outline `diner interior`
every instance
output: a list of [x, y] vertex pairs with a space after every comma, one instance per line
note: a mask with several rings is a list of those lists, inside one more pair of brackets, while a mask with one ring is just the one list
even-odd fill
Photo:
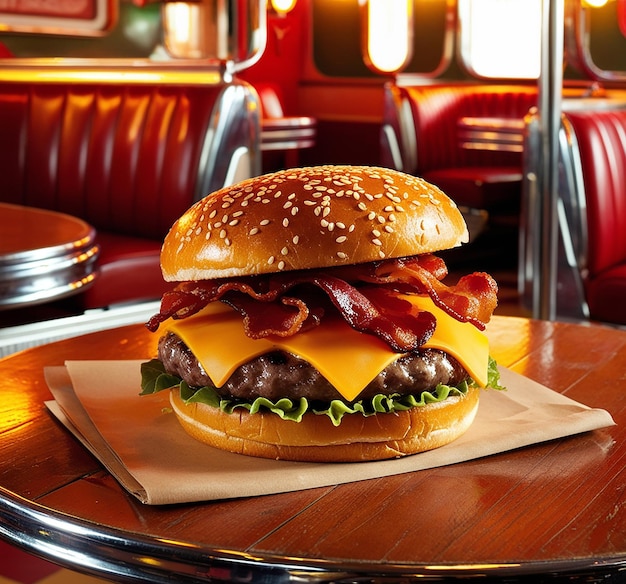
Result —
[[[494, 314], [626, 328], [626, 0], [612, 0], [596, 6], [586, 0], [564, 0], [561, 35], [549, 47], [542, 37], [541, 16], [547, 0], [267, 0], [92, 0], [81, 13], [74, 13], [75, 3], [60, 1], [32, 12], [18, 3], [0, 3], [0, 358], [60, 339], [145, 321], [158, 310], [160, 297], [172, 287], [162, 279], [159, 260], [162, 242], [174, 220], [204, 195], [247, 178], [290, 167], [329, 164], [384, 166], [425, 178], [445, 191], [462, 210], [471, 236], [468, 244], [443, 253], [453, 282], [469, 270], [490, 272], [499, 284], [499, 304]], [[0, 541], [0, 584], [98, 582], [96, 577], [75, 573]]]

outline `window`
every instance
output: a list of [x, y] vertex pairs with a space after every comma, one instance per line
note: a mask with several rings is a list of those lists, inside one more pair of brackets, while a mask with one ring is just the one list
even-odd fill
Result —
[[458, 0], [458, 7], [461, 60], [464, 67], [474, 76], [485, 78], [535, 79], [539, 77], [541, 58], [541, 0]]

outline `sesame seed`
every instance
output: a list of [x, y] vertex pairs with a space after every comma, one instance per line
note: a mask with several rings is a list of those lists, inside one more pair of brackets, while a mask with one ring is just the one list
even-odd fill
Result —
[[367, 206], [363, 202], [359, 202], [357, 205], [358, 209], [364, 212], [365, 211], [367, 210]]
[[268, 259], [268, 264], [272, 265], [275, 261], [275, 256], [270, 256]]
[[367, 217], [369, 219], [367, 220], [372, 220], [376, 217], [376, 213], [372, 211], [372, 212], [369, 213]]
[[295, 235], [292, 240], [293, 244], [296, 245], [299, 243], [299, 236], [297, 235]]
[[234, 219], [229, 222], [229, 226], [235, 226], [239, 223], [239, 219]]
[[393, 208], [395, 207], [388, 205], [384, 207], [384, 211], [387, 212], [391, 212], [395, 209]]
[[270, 221], [271, 220], [265, 219], [260, 222], [261, 227], [262, 226], [266, 226], [269, 225]]
[[285, 267], [285, 262], [281, 260], [278, 264], [278, 266], [277, 266], [279, 270], [283, 270]]
[[255, 234], [259, 233], [259, 229], [257, 227], [253, 227], [249, 232], [249, 235], [257, 235]]
[[224, 243], [228, 246], [232, 245], [231, 244], [231, 240], [229, 238], [225, 238]]
[[285, 256], [288, 255], [289, 251], [289, 250], [286, 246], [281, 249], [281, 254]]
[[348, 257], [346, 253], [340, 251], [336, 253], [336, 256], [340, 259], [347, 259], [347, 257]]
[[225, 239], [227, 234], [226, 230], [224, 229], [222, 229], [219, 235], [221, 239]]
[[347, 237], [345, 236], [340, 236], [335, 239], [336, 243], [340, 244], [345, 242], [347, 239]]
[[294, 216], [298, 213], [299, 209], [297, 206], [294, 206], [291, 210], [291, 215]]
[[288, 227], [289, 223], [289, 219], [288, 218], [284, 218], [282, 222], [283, 227]]
[[343, 222], [336, 222], [335, 225], [340, 229], [345, 229], [346, 226], [345, 225]]
[[320, 221], [320, 225], [325, 228], [327, 228], [329, 226], [329, 222], [325, 219], [323, 219]]
[[373, 238], [372, 241], [373, 244], [378, 246], [382, 246], [382, 242], [377, 238]]
[[381, 233], [378, 229], [374, 229], [373, 231], [372, 229], [372, 234], [376, 237], [380, 237]]
[[396, 221], [396, 218], [395, 214], [391, 213], [388, 218], [389, 221], [394, 222]]
[[384, 230], [389, 233], [393, 233], [394, 231], [392, 227], [388, 225], [385, 225]]
[[386, 258], [385, 257], [385, 253], [381, 250], [379, 250], [379, 257], [382, 259]]

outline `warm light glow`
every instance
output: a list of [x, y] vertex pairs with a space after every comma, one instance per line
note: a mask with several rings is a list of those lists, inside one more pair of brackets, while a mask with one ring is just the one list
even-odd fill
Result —
[[295, 6], [297, 0], [271, 0], [271, 6], [273, 10], [280, 14], [285, 14], [292, 10]]
[[11, 68], [7, 67], [0, 69], [0, 81], [22, 82], [57, 83], [105, 83], [124, 84], [143, 83], [152, 84], [157, 83], [182, 85], [205, 84], [217, 84], [223, 80], [220, 71], [207, 69], [183, 71], [179, 69], [150, 67], [135, 67], [128, 65], [112, 68], [102, 67], [102, 60], [97, 64], [85, 65], [86, 68], [75, 68], [54, 66], [54, 60], [39, 60], [32, 67], [22, 63], [20, 68]]
[[607, 4], [608, 0], [583, 0], [583, 5], [585, 5], [591, 7], [598, 8], [603, 6]]
[[410, 59], [412, 52], [413, 0], [361, 0], [363, 15], [362, 21], [364, 40], [364, 58], [367, 65], [378, 72], [387, 73], [396, 72], [402, 69]]
[[476, 75], [489, 78], [534, 79], [539, 77], [541, 58], [541, 0], [459, 0], [458, 6], [461, 31], [461, 47], [463, 60], [467, 67]]
[[199, 28], [202, 16], [201, 9], [201, 5], [184, 2], [169, 2], [164, 4], [163, 8], [164, 22], [164, 27], [167, 32], [167, 37], [168, 49], [175, 55], [184, 55], [188, 58], [202, 58], [203, 56], [200, 44], [200, 32]]
[[165, 4], [164, 16], [173, 41], [179, 43], [188, 43], [190, 39], [190, 33], [192, 18], [192, 5], [182, 2], [176, 2]]
[[176, 59], [204, 60], [209, 63], [227, 67], [231, 71], [239, 71], [252, 65], [262, 55], [266, 42], [266, 2], [261, 0], [189, 0], [162, 3], [163, 27], [163, 45], [168, 55]]

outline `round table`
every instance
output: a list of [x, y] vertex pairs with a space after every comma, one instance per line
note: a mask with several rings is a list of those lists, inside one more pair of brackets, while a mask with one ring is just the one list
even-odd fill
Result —
[[146, 506], [127, 493], [47, 410], [43, 401], [51, 398], [43, 377], [43, 366], [62, 365], [66, 359], [112, 359], [145, 358], [154, 354], [157, 338], [140, 325], [110, 330], [30, 349], [0, 361], [0, 537], [75, 570], [121, 581], [339, 582], [478, 581], [502, 578], [509, 582], [624, 582], [626, 566], [626, 332], [602, 326], [532, 320], [514, 317], [494, 317], [488, 328], [492, 353], [499, 363], [587, 405], [608, 410], [616, 422], [614, 426], [468, 462], [389, 477], [260, 497], [168, 506]]
[[14, 308], [51, 301], [73, 294], [92, 282], [95, 278], [94, 265], [98, 252], [98, 247], [95, 243], [95, 231], [89, 224], [73, 216], [48, 210], [4, 203], [0, 203], [0, 309]]

